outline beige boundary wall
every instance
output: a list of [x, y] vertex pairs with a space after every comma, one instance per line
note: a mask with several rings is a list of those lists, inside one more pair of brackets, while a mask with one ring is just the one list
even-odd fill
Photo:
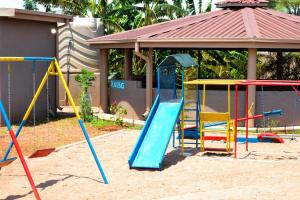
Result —
[[[285, 115], [281, 116], [272, 117], [272, 119], [278, 121], [278, 126], [289, 126], [293, 124], [293, 115], [295, 115], [295, 125], [300, 125], [300, 118], [299, 114], [300, 108], [300, 104], [299, 97], [296, 97], [294, 91], [264, 91], [264, 103], [265, 111], [269, 111], [275, 109], [282, 109]], [[110, 103], [116, 101], [126, 108], [128, 113], [127, 116], [129, 118], [139, 119], [143, 119], [142, 114], [145, 112], [146, 92], [145, 88], [141, 88], [141, 83], [138, 81], [125, 81], [125, 89], [123, 90], [112, 88], [110, 88]], [[225, 112], [227, 108], [227, 91], [223, 90], [208, 90], [207, 93], [206, 111], [214, 111]], [[245, 100], [245, 95], [244, 91], [239, 91], [239, 99], [241, 100], [239, 104], [239, 116], [245, 116], [245, 105], [244, 98]], [[256, 104], [255, 109], [258, 114], [262, 113], [262, 96], [261, 91], [256, 91]], [[234, 97], [234, 91], [231, 91], [231, 117], [234, 118], [234, 104], [235, 106]], [[155, 98], [157, 93], [156, 89], [153, 89], [153, 101]], [[256, 124], [258, 125], [262, 125], [262, 121], [257, 119]], [[295, 97], [298, 101], [298, 103], [295, 110]], [[190, 90], [189, 94], [192, 96]]]

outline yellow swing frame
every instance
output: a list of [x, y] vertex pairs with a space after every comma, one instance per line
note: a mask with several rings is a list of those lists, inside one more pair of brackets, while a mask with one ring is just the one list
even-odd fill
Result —
[[[57, 58], [47, 57], [0, 57], [0, 62], [17, 62], [30, 61], [34, 62], [39, 61], [46, 61], [50, 62], [49, 66], [31, 102], [20, 124], [16, 133], [17, 138], [20, 133], [22, 129], [22, 128], [29, 116], [42, 90], [46, 83], [49, 76], [58, 76], [60, 79], [62, 83], [70, 102], [77, 119], [87, 142], [94, 158], [98, 168], [101, 174], [105, 184], [108, 184], [108, 181], [100, 163], [99, 159], [93, 146], [91, 142], [88, 134], [79, 113], [69, 89], [63, 76], [62, 72], [56, 59]], [[4, 160], [4, 161], [8, 159], [8, 154], [9, 154], [12, 147], [13, 147], [13, 143], [11, 143], [2, 161]]]

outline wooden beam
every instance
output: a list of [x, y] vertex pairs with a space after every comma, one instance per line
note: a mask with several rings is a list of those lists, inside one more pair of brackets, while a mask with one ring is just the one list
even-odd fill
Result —
[[148, 59], [146, 73], [146, 111], [150, 112], [150, 111], [152, 104], [152, 93], [153, 75], [153, 50], [151, 47], [148, 52]]
[[276, 66], [276, 70], [277, 80], [282, 80], [284, 79], [283, 76], [284, 78], [283, 73], [283, 52], [281, 51], [277, 51], [277, 55]]
[[132, 59], [133, 55], [132, 53], [132, 49], [130, 49], [126, 48], [124, 51], [124, 79], [127, 81], [132, 79]]
[[99, 53], [100, 53], [100, 92], [100, 110], [105, 113], [109, 112], [108, 111], [108, 99], [109, 101], [108, 94], [108, 50], [106, 49], [100, 49]]

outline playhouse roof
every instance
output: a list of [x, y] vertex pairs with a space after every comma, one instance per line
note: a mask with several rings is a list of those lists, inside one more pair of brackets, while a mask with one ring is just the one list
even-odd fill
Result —
[[172, 55], [171, 55], [166, 58], [160, 63], [158, 67], [162, 68], [164, 67], [173, 66], [177, 64], [178, 64], [185, 68], [192, 67], [199, 67], [198, 63], [196, 63], [192, 57], [188, 54], [174, 54]]
[[[264, 7], [266, 4], [264, 0], [237, 0], [239, 1], [231, 0], [222, 4], [218, 4], [223, 8], [219, 10], [186, 17], [156, 24], [136, 29], [110, 35], [95, 38], [88, 41], [91, 45], [100, 48], [134, 48], [135, 43], [139, 43], [140, 48], [147, 48], [151, 47], [156, 48], [238, 48], [253, 48], [268, 49], [275, 48], [299, 49], [300, 39], [300, 17], [268, 9]], [[239, 5], [237, 8], [231, 5]], [[234, 1], [237, 3], [232, 3]]]

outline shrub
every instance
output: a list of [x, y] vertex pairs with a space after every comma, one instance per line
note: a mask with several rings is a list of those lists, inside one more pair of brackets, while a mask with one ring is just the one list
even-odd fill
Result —
[[90, 122], [92, 119], [92, 110], [91, 99], [89, 95], [88, 90], [92, 85], [93, 81], [95, 81], [95, 77], [94, 73], [89, 71], [85, 69], [82, 69], [80, 73], [80, 74], [77, 75], [76, 74], [75, 79], [78, 83], [81, 89], [80, 100], [80, 109], [83, 120], [86, 121]]
[[115, 100], [111, 106], [110, 104], [109, 110], [112, 115], [113, 113], [113, 119], [117, 125], [123, 126], [124, 125], [123, 116], [127, 114], [127, 110], [124, 108], [119, 104], [118, 104]]

